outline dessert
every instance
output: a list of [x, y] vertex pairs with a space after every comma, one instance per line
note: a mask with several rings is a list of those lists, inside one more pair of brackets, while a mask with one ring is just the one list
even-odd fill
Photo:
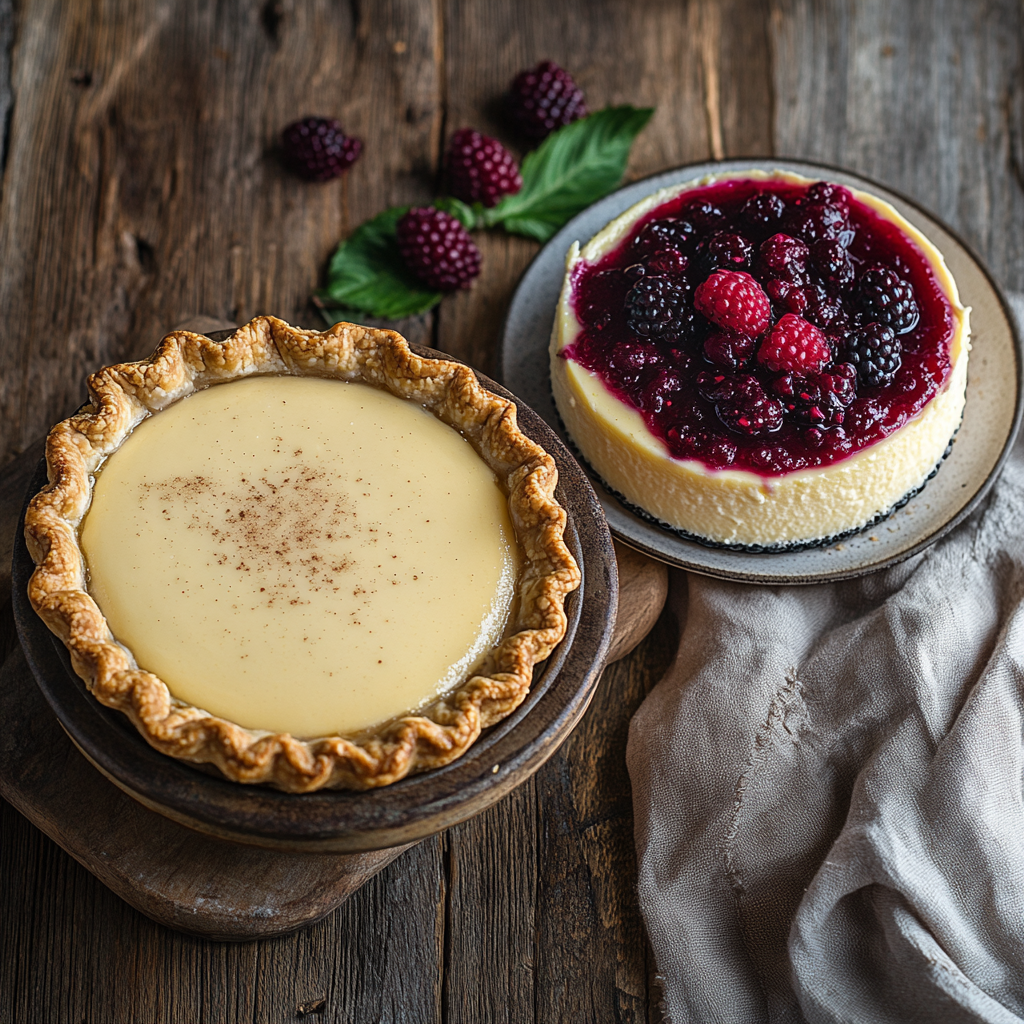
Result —
[[551, 457], [517, 429], [514, 404], [483, 389], [470, 369], [453, 361], [418, 358], [398, 334], [341, 323], [325, 333], [299, 331], [274, 318], [257, 318], [220, 344], [188, 332], [171, 333], [148, 362], [109, 367], [90, 377], [91, 404], [53, 429], [46, 445], [51, 484], [31, 501], [26, 517], [26, 540], [37, 566], [28, 591], [33, 607], [69, 648], [75, 670], [100, 702], [126, 712], [150, 744], [172, 756], [216, 765], [229, 778], [302, 793], [323, 787], [370, 788], [455, 759], [490, 725], [514, 710], [529, 691], [533, 668], [565, 634], [564, 597], [579, 584], [579, 572], [562, 538], [566, 514], [553, 498], [557, 475]]
[[702, 543], [758, 550], [779, 550], [824, 543], [867, 526], [922, 487], [941, 461], [960, 423], [965, 397], [970, 319], [940, 252], [890, 205], [867, 193], [780, 172], [750, 172], [701, 179], [658, 192], [626, 211], [583, 247], [571, 247], [552, 334], [550, 379], [558, 411], [574, 445], [607, 486], [641, 514]]

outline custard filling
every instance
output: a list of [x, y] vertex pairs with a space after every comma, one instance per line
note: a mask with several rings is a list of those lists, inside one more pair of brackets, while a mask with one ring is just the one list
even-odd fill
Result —
[[197, 392], [142, 422], [100, 468], [80, 537], [89, 572], [89, 587], [116, 639], [132, 652], [139, 666], [162, 678], [174, 697], [250, 729], [290, 733], [299, 737], [353, 734], [424, 706], [465, 679], [503, 636], [510, 616], [518, 568], [518, 553], [506, 497], [493, 472], [461, 435], [416, 404], [367, 385], [312, 378], [261, 376], [219, 385]]

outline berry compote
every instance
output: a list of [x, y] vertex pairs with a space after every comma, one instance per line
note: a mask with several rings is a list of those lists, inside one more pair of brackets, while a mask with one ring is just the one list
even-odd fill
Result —
[[841, 186], [823, 182], [806, 185], [783, 180], [736, 179], [688, 190], [640, 218], [623, 243], [592, 266], [581, 262], [573, 276], [573, 306], [583, 330], [561, 354], [594, 373], [617, 398], [636, 409], [675, 459], [697, 459], [710, 469], [742, 469], [767, 477], [834, 463], [892, 434], [923, 409], [949, 379], [953, 309], [924, 253], [904, 232]]

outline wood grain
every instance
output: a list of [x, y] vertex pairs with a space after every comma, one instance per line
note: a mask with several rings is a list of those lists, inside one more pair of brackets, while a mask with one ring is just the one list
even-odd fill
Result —
[[[78, 401], [85, 370], [150, 348], [164, 327], [200, 310], [234, 319], [271, 311], [313, 326], [306, 300], [338, 238], [391, 202], [429, 199], [439, 182], [439, 157], [446, 134], [467, 123], [509, 141], [492, 102], [516, 70], [549, 56], [573, 70], [595, 108], [609, 102], [655, 103], [659, 110], [633, 151], [632, 178], [712, 155], [772, 154], [835, 162], [901, 189], [948, 220], [979, 250], [1003, 285], [1024, 288], [1024, 112], [1021, 8], [1015, 0], [863, 0], [696, 0], [626, 5], [616, 0], [536, 0], [488, 5], [450, 0], [336, 4], [321, 0], [205, 5], [196, 0], [20, 4], [13, 23], [9, 0], [0, 0], [0, 112], [5, 99], [3, 27], [12, 23], [12, 112], [0, 203], [0, 294], [6, 316], [0, 356], [0, 449], [9, 459]], [[228, 946], [163, 932], [119, 901], [6, 805], [0, 821], [0, 1021], [282, 1021], [324, 998], [317, 1021], [658, 1021], [658, 979], [647, 955], [635, 900], [629, 792], [623, 757], [626, 723], [671, 656], [675, 630], [665, 618], [634, 652], [608, 670], [593, 707], [567, 745], [533, 780], [487, 813], [408, 851], [330, 917], [293, 938]], [[409, 336], [493, 370], [496, 332], [519, 274], [536, 247], [498, 235], [482, 239], [485, 275], [474, 289], [403, 326]], [[333, 113], [368, 142], [363, 159], [343, 181], [312, 188], [284, 177], [272, 156], [273, 139], [285, 120], [307, 113]]]

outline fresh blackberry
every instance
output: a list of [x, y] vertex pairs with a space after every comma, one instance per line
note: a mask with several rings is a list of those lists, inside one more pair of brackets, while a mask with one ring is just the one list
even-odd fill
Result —
[[873, 322], [849, 334], [845, 342], [846, 359], [855, 366], [859, 380], [870, 387], [891, 383], [901, 365], [901, 344], [892, 327], [878, 322]]
[[685, 252], [691, 247], [696, 231], [692, 222], [681, 218], [667, 217], [650, 222], [644, 226], [634, 240], [634, 247], [644, 249], [648, 248], [661, 249], [672, 248]]
[[464, 128], [454, 133], [450, 142], [446, 160], [450, 194], [467, 203], [479, 202], [486, 208], [494, 207], [503, 196], [518, 193], [522, 186], [522, 181], [517, 163], [501, 143], [471, 128]]
[[740, 211], [740, 216], [743, 221], [753, 228], [763, 233], [771, 230], [780, 223], [785, 210], [785, 204], [779, 196], [771, 192], [758, 192], [746, 201]]
[[363, 143], [357, 138], [346, 136], [337, 120], [318, 117], [308, 117], [288, 125], [282, 132], [281, 143], [284, 162], [295, 173], [309, 181], [326, 181], [337, 177], [349, 168], [360, 156]]
[[586, 116], [588, 112], [583, 92], [576, 84], [568, 72], [552, 61], [543, 61], [534, 68], [520, 72], [510, 85], [508, 108], [510, 118], [522, 133], [529, 138], [538, 141], [543, 139], [554, 130]]
[[642, 338], [658, 337], [671, 329], [680, 316], [685, 302], [685, 290], [677, 283], [665, 276], [648, 274], [638, 279], [626, 296], [625, 307], [628, 328]]
[[867, 270], [861, 277], [857, 291], [859, 307], [867, 322], [873, 321], [890, 326], [898, 334], [907, 333], [917, 325], [920, 314], [912, 286], [890, 269], [882, 266], [876, 266]]
[[741, 235], [732, 232], [718, 231], [710, 236], [698, 246], [698, 258], [705, 273], [709, 274], [716, 269], [739, 270], [746, 270], [750, 268], [754, 249], [752, 244]]
[[400, 252], [409, 269], [430, 287], [440, 291], [451, 291], [461, 288], [469, 288], [472, 281], [480, 272], [481, 255], [465, 228], [456, 218], [442, 211], [430, 207], [410, 209], [396, 224], [396, 236]]
[[823, 239], [814, 243], [810, 248], [811, 264], [821, 278], [823, 284], [834, 293], [842, 292], [852, 284], [854, 279], [854, 265], [847, 249], [836, 239]]

